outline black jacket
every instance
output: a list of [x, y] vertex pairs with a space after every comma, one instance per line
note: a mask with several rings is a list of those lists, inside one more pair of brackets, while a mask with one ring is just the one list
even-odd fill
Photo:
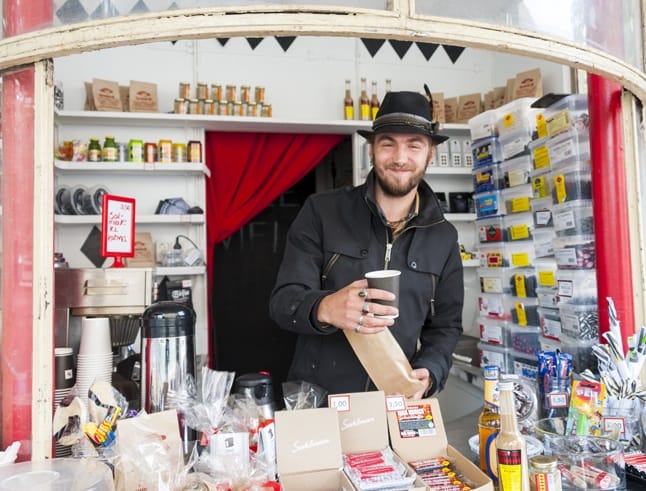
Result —
[[304, 380], [322, 387], [332, 393], [358, 392], [373, 388], [366, 373], [343, 333], [335, 328], [323, 329], [315, 320], [313, 310], [324, 296], [363, 278], [366, 272], [379, 269], [396, 269], [401, 270], [399, 304], [400, 315], [391, 329], [413, 367], [429, 369], [434, 382], [432, 392], [442, 389], [448, 375], [455, 346], [462, 331], [463, 273], [456, 228], [445, 220], [436, 196], [424, 181], [419, 185], [420, 203], [419, 213], [393, 242], [390, 265], [385, 262], [386, 246], [393, 239], [390, 230], [380, 216], [374, 197], [374, 177], [372, 171], [363, 185], [315, 194], [307, 199], [289, 230], [283, 259], [270, 300], [270, 316], [281, 328], [298, 333], [296, 349], [289, 373], [289, 380], [296, 381]]

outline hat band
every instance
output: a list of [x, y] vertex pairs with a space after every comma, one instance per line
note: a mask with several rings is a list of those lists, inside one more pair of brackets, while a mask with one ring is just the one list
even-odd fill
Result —
[[393, 113], [381, 116], [373, 122], [373, 131], [377, 131], [382, 128], [388, 126], [405, 126], [423, 130], [431, 134], [435, 134], [437, 125], [437, 122], [430, 122], [425, 118], [407, 113]]

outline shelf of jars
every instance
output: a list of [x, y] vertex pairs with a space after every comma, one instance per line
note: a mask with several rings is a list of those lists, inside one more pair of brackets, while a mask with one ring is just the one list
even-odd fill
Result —
[[136, 173], [153, 172], [157, 173], [186, 174], [201, 173], [210, 176], [210, 170], [203, 163], [179, 162], [172, 162], [167, 163], [163, 162], [141, 163], [129, 162], [101, 162], [71, 161], [55, 160], [54, 165], [57, 171], [65, 173], [66, 171], [75, 173], [80, 171], [95, 172], [115, 171], [121, 173]]
[[[205, 218], [204, 214], [178, 214], [174, 215], [152, 214], [142, 214], [135, 217], [135, 224], [156, 224], [160, 225], [169, 224], [201, 224], [205, 223]], [[58, 224], [76, 225], [101, 224], [101, 215], [55, 215], [54, 221]]]

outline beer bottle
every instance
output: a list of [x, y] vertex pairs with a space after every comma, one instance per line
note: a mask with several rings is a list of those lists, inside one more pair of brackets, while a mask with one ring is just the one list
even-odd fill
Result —
[[360, 120], [371, 120], [370, 104], [370, 100], [368, 96], [367, 89], [367, 83], [366, 78], [361, 78], [360, 108]]
[[380, 103], [377, 93], [377, 82], [372, 80], [372, 91], [370, 103], [371, 115], [371, 119], [374, 120], [379, 109]]
[[[479, 465], [481, 470], [493, 478], [495, 477], [492, 471], [496, 470], [495, 454], [493, 451], [494, 446], [492, 444], [500, 428], [499, 397], [498, 383], [499, 371], [499, 367], [494, 365], [488, 365], [484, 367], [484, 403], [478, 419], [479, 451]], [[489, 465], [486, 464], [489, 459]]]
[[345, 85], [344, 108], [344, 118], [347, 120], [354, 120], [354, 103], [352, 98], [351, 89], [351, 80], [345, 80]]
[[391, 79], [389, 78], [387, 78], [385, 82], [385, 93], [387, 93], [391, 92]]

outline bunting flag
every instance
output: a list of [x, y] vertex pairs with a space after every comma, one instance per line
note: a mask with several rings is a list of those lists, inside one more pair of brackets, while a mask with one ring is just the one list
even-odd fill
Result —
[[217, 38], [217, 40], [222, 47], [224, 47], [226, 45], [230, 38]]
[[245, 38], [252, 49], [253, 51], [260, 43], [265, 38], [259, 37], [255, 37], [251, 38]]
[[428, 62], [439, 46], [438, 44], [419, 42], [415, 42], [418, 48], [423, 55]]
[[412, 45], [412, 41], [400, 41], [391, 39], [389, 42], [401, 60], [402, 60]]
[[449, 45], [442, 45], [443, 48], [451, 60], [454, 65], [460, 56], [465, 49], [464, 47], [455, 46]]
[[285, 53], [287, 51], [296, 38], [297, 37], [282, 37], [276, 36], [275, 38]]
[[365, 38], [361, 38], [361, 40], [368, 51], [373, 58], [385, 42], [385, 40]]

